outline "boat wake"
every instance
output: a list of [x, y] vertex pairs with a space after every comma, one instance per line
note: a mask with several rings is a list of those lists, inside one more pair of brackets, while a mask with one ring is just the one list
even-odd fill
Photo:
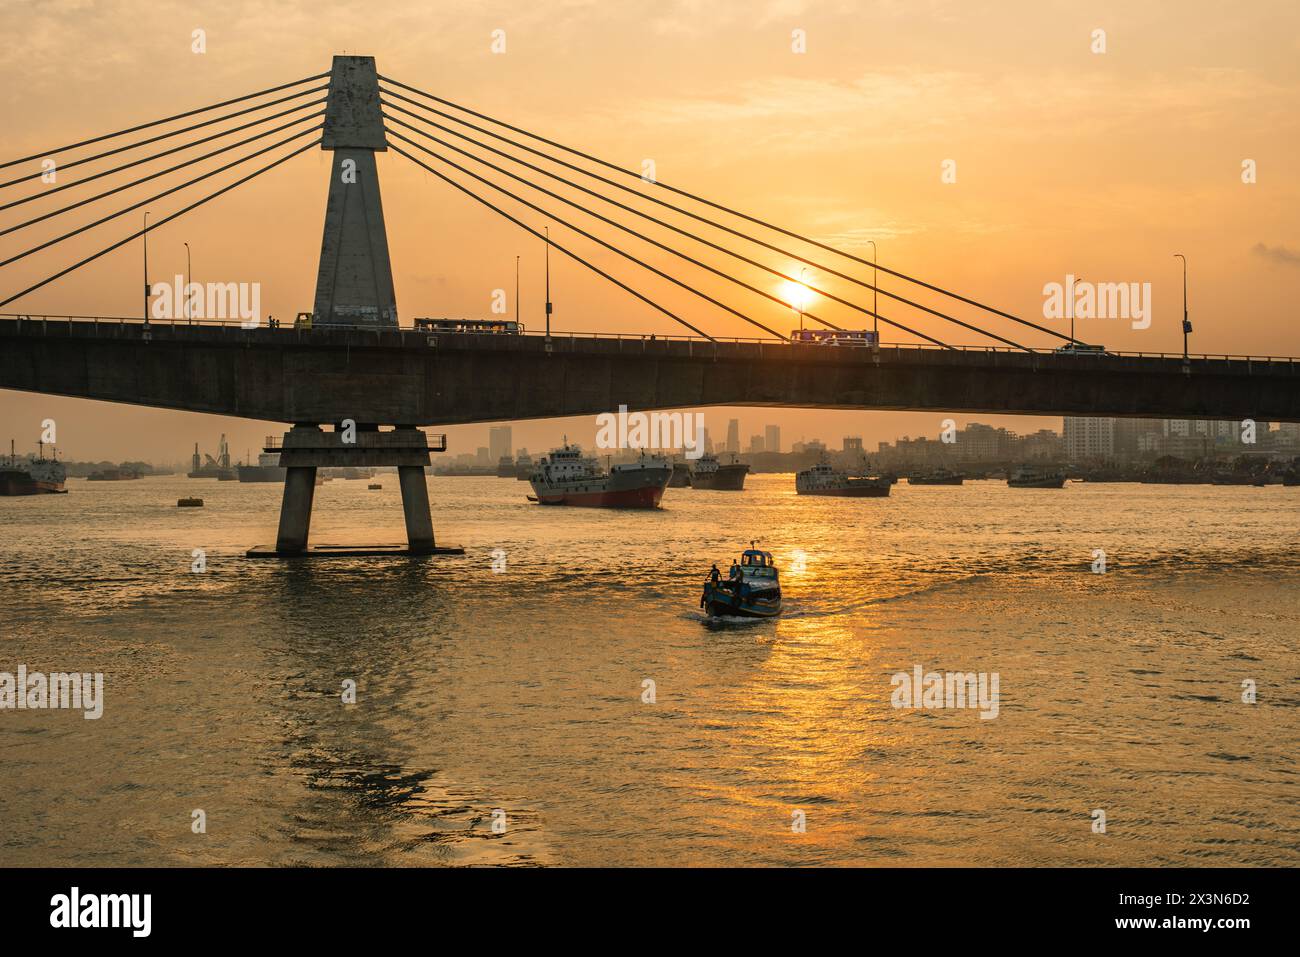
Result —
[[686, 612], [681, 615], [683, 619], [696, 621], [710, 628], [725, 629], [740, 627], [749, 627], [763, 625], [778, 619], [741, 616], [711, 616], [701, 611]]
[[792, 618], [811, 618], [832, 617], [877, 606], [930, 595], [981, 581], [989, 577], [986, 573], [973, 573], [958, 578], [920, 587], [895, 594], [880, 595], [855, 602], [837, 604], [832, 607], [819, 607], [808, 601], [791, 601], [783, 617]]

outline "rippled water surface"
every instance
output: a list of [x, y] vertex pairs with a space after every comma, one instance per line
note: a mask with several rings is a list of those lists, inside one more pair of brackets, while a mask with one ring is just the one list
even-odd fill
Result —
[[[754, 475], [742, 494], [670, 489], [657, 513], [541, 508], [525, 501], [526, 483], [494, 478], [431, 478], [438, 538], [467, 547], [464, 558], [250, 561], [243, 550], [273, 540], [281, 487], [157, 478], [121, 483], [69, 482], [70, 495], [0, 500], [0, 670], [104, 672], [105, 716], [92, 722], [73, 712], [0, 711], [0, 864], [647, 864], [1300, 864], [1296, 754], [1300, 736], [1300, 489], [1069, 484], [1064, 490], [1014, 490], [990, 481], [954, 488], [897, 486], [888, 500], [796, 498], [791, 475]], [[752, 537], [777, 555], [788, 603], [779, 621], [709, 624], [698, 612], [699, 582], [713, 560], [724, 567]], [[377, 492], [361, 481], [331, 481], [317, 490], [313, 542], [400, 541], [401, 513], [395, 475]], [[1001, 705], [994, 721], [972, 710], [893, 709], [891, 674], [923, 669], [998, 673]], [[176, 509], [176, 498], [198, 494], [204, 509]], [[346, 679], [357, 681], [357, 704], [339, 700]], [[193, 810], [206, 812], [207, 834], [191, 833]], [[207, 572], [190, 571], [194, 548], [206, 551]], [[1094, 549], [1105, 549], [1108, 573], [1093, 574]], [[1257, 683], [1258, 703], [1241, 701], [1245, 680]], [[1106, 811], [1106, 834], [1093, 833], [1093, 810]], [[505, 550], [505, 572], [492, 573], [495, 549]], [[795, 810], [806, 814], [806, 833], [792, 831]], [[504, 811], [505, 833], [493, 833], [493, 811]]]

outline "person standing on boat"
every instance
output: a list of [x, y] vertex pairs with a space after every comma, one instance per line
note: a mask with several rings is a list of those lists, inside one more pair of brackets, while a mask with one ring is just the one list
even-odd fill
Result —
[[715, 563], [714, 563], [709, 574], [709, 580], [716, 586], [720, 580], [720, 571]]

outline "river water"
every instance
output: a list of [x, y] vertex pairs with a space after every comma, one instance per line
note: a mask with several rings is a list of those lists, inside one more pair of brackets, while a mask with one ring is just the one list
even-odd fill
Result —
[[[889, 499], [796, 498], [791, 475], [754, 475], [743, 494], [670, 489], [658, 512], [542, 508], [526, 502], [527, 483], [495, 478], [430, 478], [438, 539], [466, 546], [464, 558], [267, 561], [242, 558], [245, 548], [273, 541], [281, 486], [155, 478], [111, 484], [69, 480], [70, 495], [0, 499], [0, 670], [103, 672], [103, 717], [65, 710], [0, 710], [0, 865], [519, 865], [977, 865], [1300, 864], [1296, 755], [1300, 734], [1300, 488], [1069, 484], [1064, 490], [1014, 490], [993, 481], [953, 488], [896, 486]], [[788, 601], [779, 621], [709, 624], [697, 609], [701, 578], [714, 560], [724, 569], [751, 538], [776, 555]], [[403, 537], [396, 476], [372, 492], [365, 481], [330, 481], [317, 490], [314, 543], [398, 541]], [[998, 710], [893, 708], [893, 675], [916, 669], [998, 675]], [[203, 496], [204, 509], [175, 508], [185, 495]], [[344, 682], [356, 682], [356, 704], [343, 703]]]

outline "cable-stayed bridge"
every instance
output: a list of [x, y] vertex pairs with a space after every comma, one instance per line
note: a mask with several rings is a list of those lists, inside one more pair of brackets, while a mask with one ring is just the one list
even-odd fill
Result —
[[[288, 470], [278, 547], [287, 554], [305, 549], [315, 469], [336, 464], [398, 464], [412, 549], [434, 547], [422, 470], [430, 450], [417, 426], [689, 406], [726, 405], [1210, 418], [1300, 421], [1300, 365], [1290, 358], [1100, 353], [1063, 332], [676, 187], [378, 73], [373, 57], [336, 57], [330, 71], [0, 164], [0, 239], [45, 223], [58, 226], [51, 237], [0, 255], [0, 387], [292, 423], [281, 457]], [[311, 325], [242, 328], [239, 322], [150, 317], [147, 281], [140, 317], [52, 317], [23, 312], [31, 296], [226, 194], [318, 147], [333, 152]], [[390, 150], [466, 199], [498, 215], [662, 317], [677, 330], [669, 335], [502, 335], [427, 333], [400, 323], [375, 154]], [[817, 311], [802, 311], [803, 322], [833, 331], [872, 329], [892, 341], [848, 348], [789, 341], [770, 314], [788, 323], [792, 303], [771, 290], [776, 282], [820, 297]], [[4, 270], [35, 255], [53, 265], [35, 281], [9, 284]], [[118, 234], [88, 254], [56, 260], [77, 236]], [[356, 422], [362, 437], [351, 449], [319, 426]], [[138, 230], [121, 227], [122, 216], [175, 206]], [[180, 175], [180, 181], [116, 207], [157, 180]], [[666, 284], [677, 290], [671, 307], [646, 290]], [[795, 273], [808, 267], [825, 280], [813, 285]], [[720, 334], [744, 326], [750, 340]]]

